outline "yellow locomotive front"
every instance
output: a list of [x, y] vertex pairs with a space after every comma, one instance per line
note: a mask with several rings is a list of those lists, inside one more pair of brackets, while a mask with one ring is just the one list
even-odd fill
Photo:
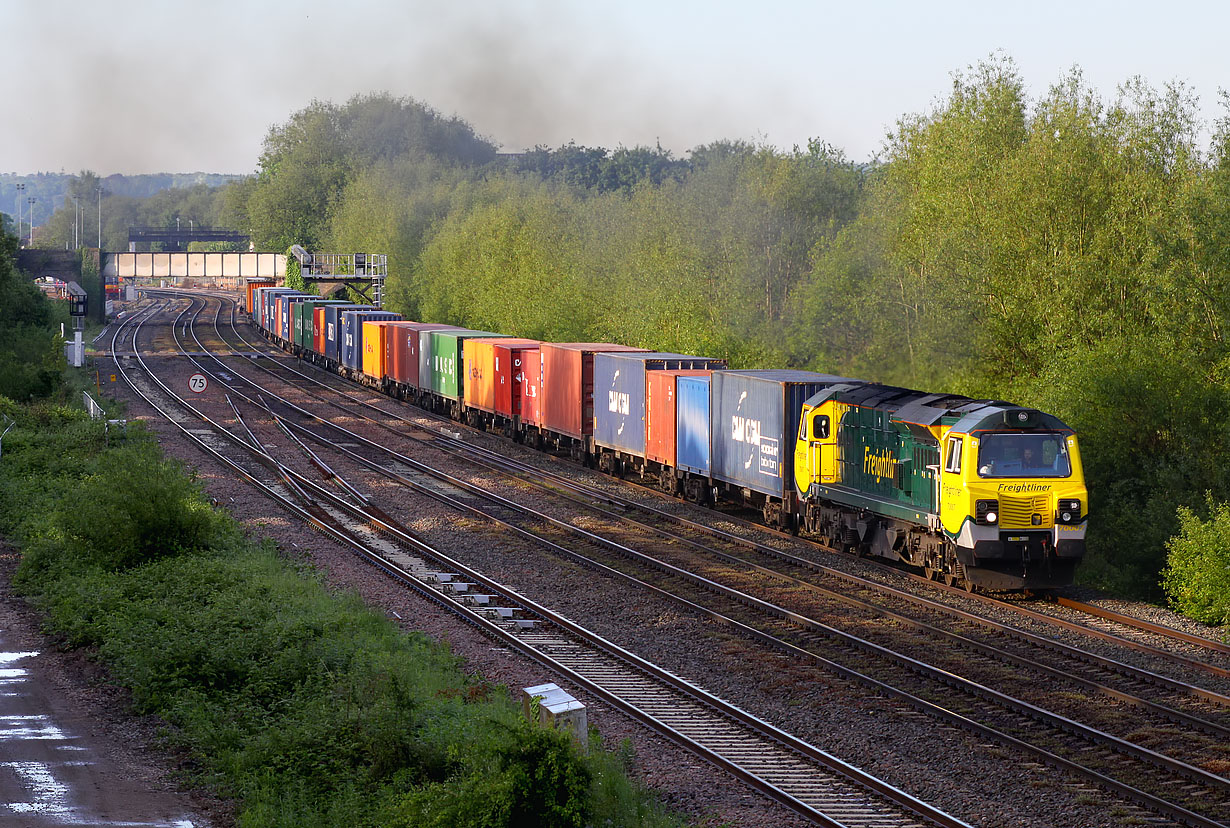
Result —
[[1045, 589], [1071, 582], [1074, 568], [1084, 555], [1089, 502], [1075, 433], [1055, 417], [1030, 409], [1003, 407], [966, 416], [946, 430], [943, 440], [940, 517], [944, 532], [955, 545], [955, 555], [973, 584], [989, 589]]

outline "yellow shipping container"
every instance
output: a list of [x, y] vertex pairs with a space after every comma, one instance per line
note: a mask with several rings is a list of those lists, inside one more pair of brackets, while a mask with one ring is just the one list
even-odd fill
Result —
[[494, 358], [493, 351], [494, 344], [498, 339], [466, 339], [463, 344], [465, 375], [465, 404], [490, 412], [495, 411], [495, 376], [492, 367]]
[[388, 320], [363, 322], [362, 344], [363, 348], [362, 365], [364, 373], [379, 381], [383, 380], [386, 374], [386, 363], [387, 359], [386, 340]]

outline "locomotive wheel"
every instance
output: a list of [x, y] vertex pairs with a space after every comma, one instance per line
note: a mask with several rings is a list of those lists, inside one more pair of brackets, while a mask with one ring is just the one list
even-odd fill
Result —
[[944, 583], [948, 586], [952, 587], [957, 585], [958, 581], [958, 576], [954, 573], [945, 572], [943, 576]]
[[933, 581], [938, 580], [938, 571], [929, 565], [924, 565], [924, 576], [929, 580]]

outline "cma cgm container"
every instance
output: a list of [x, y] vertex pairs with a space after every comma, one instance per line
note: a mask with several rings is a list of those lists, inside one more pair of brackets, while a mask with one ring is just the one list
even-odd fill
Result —
[[431, 339], [431, 359], [430, 390], [441, 397], [456, 401], [462, 399], [465, 393], [464, 356], [463, 350], [465, 340], [479, 338], [508, 338], [502, 334], [464, 329], [439, 329], [423, 333]]
[[717, 369], [726, 367], [726, 360], [658, 352], [628, 353], [608, 352], [595, 354], [593, 365], [594, 420], [593, 429], [594, 441], [597, 445], [640, 457], [645, 457], [646, 405], [646, 376], [654, 371], [688, 369]]
[[255, 306], [255, 298], [254, 293], [256, 289], [263, 287], [273, 287], [276, 282], [272, 279], [247, 279], [245, 282], [246, 311], [251, 319]]
[[544, 343], [540, 346], [541, 390], [539, 409], [540, 426], [545, 430], [580, 439], [593, 434], [594, 412], [594, 358], [596, 354], [614, 352], [647, 353], [647, 350], [609, 343]]
[[711, 380], [710, 412], [712, 478], [787, 501], [793, 497], [793, 449], [802, 405], [812, 394], [849, 379], [811, 372], [776, 370], [714, 371]]
[[325, 306], [324, 310], [325, 330], [324, 355], [328, 360], [341, 363], [341, 326], [342, 322], [341, 315], [342, 311], [367, 310], [377, 310], [370, 306], [357, 304], [347, 305]]
[[[703, 377], [707, 380], [712, 372], [708, 370], [660, 370], [648, 372], [646, 376], [645, 425], [645, 459], [671, 467], [677, 466], [676, 454], [678, 407], [678, 379], [690, 377]], [[704, 388], [705, 398], [705, 465], [707, 474], [708, 426], [707, 383]]]
[[455, 326], [437, 323], [398, 321], [389, 323], [385, 338], [386, 352], [386, 373], [392, 381], [400, 386], [417, 390], [420, 386], [420, 364], [419, 357], [421, 332], [434, 330], [455, 329]]
[[386, 339], [389, 332], [389, 326], [398, 320], [384, 320], [372, 321], [365, 318], [362, 324], [362, 351], [361, 366], [364, 374], [375, 381], [377, 385], [382, 384], [387, 372], [387, 355], [388, 351]]
[[680, 375], [676, 381], [675, 468], [708, 478], [711, 470], [710, 403], [711, 375], [696, 376]]
[[347, 368], [357, 371], [362, 371], [364, 322], [400, 320], [400, 315], [385, 311], [372, 309], [368, 310], [345, 310], [340, 313], [341, 329], [340, 362]]
[[472, 338], [465, 341], [463, 346], [465, 383], [464, 396], [466, 406], [511, 418], [521, 416], [521, 375], [532, 358], [535, 373], [538, 369], [538, 350], [541, 343], [537, 339], [497, 338]]

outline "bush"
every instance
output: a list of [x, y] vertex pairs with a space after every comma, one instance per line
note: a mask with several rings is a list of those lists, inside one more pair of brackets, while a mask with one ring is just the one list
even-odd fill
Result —
[[545, 828], [582, 828], [592, 811], [591, 798], [592, 773], [565, 733], [536, 728], [522, 721], [512, 726], [497, 726], [498, 742], [482, 752], [471, 753], [464, 772], [444, 781], [422, 786], [400, 799], [384, 822], [396, 828], [472, 825], [487, 828], [513, 828], [530, 825]]
[[1208, 505], [1210, 515], [1207, 521], [1201, 520], [1190, 508], [1182, 507], [1177, 511], [1181, 531], [1167, 543], [1168, 556], [1162, 584], [1171, 606], [1180, 613], [1209, 624], [1230, 625], [1230, 503], [1214, 503], [1210, 498]]
[[196, 483], [178, 464], [161, 460], [156, 444], [144, 430], [134, 427], [121, 445], [107, 448], [100, 424], [63, 405], [16, 406], [0, 397], [0, 410], [17, 415], [0, 467], [0, 529], [23, 543], [17, 583], [48, 615], [47, 626], [68, 646], [92, 648], [116, 684], [129, 689], [136, 709], [165, 719], [168, 739], [186, 758], [191, 780], [239, 801], [238, 822], [242, 828], [411, 825], [502, 826], [524, 825], [579, 826], [589, 820], [607, 826], [677, 825], [604, 753], [581, 757], [566, 737], [524, 724], [507, 691], [464, 675], [455, 655], [420, 634], [405, 634], [354, 596], [329, 594], [313, 571], [283, 559], [272, 544], [247, 542], [232, 519], [212, 508]]

